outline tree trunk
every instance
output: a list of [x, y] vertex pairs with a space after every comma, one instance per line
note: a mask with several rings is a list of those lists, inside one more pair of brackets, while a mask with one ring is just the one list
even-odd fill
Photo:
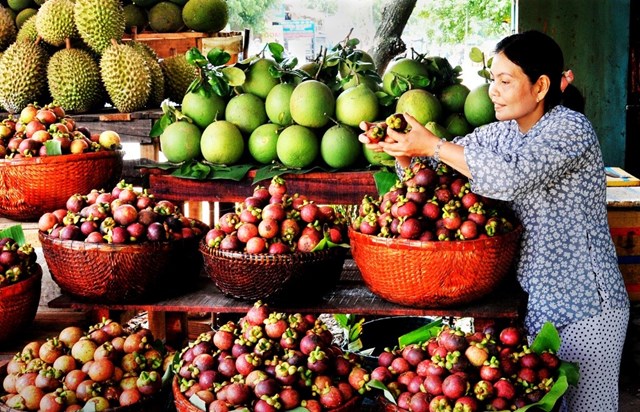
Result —
[[417, 0], [386, 0], [382, 13], [383, 17], [381, 22], [376, 31], [371, 52], [378, 73], [382, 74], [393, 57], [407, 50], [406, 45], [401, 37], [407, 22], [415, 7]]

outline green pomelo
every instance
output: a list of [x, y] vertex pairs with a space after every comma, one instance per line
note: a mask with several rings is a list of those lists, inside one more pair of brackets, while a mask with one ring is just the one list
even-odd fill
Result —
[[178, 163], [191, 160], [197, 157], [201, 154], [201, 131], [196, 125], [185, 121], [179, 121], [173, 123], [166, 127], [160, 137], [160, 148], [163, 153], [169, 162]]
[[368, 148], [366, 145], [362, 145], [362, 149], [364, 154], [365, 159], [373, 166], [380, 166], [392, 164], [394, 161], [394, 157], [390, 155], [385, 152], [377, 152]]
[[244, 141], [240, 130], [231, 122], [224, 120], [212, 122], [202, 133], [200, 144], [200, 148], [203, 156], [209, 162], [216, 164], [232, 165], [240, 160], [244, 151]]
[[343, 123], [349, 126], [357, 127], [363, 121], [371, 122], [377, 119], [379, 108], [378, 100], [374, 92], [364, 84], [361, 84], [344, 91], [337, 97], [336, 102], [335, 114], [338, 122]]
[[237, 126], [241, 132], [248, 136], [259, 126], [267, 122], [267, 116], [264, 101], [257, 96], [250, 93], [243, 93], [230, 99], [225, 110], [225, 119]]
[[35, 4], [30, 0], [7, 0], [7, 3], [10, 9], [14, 10], [15, 12], [19, 12], [22, 10], [33, 6]]
[[436, 96], [426, 90], [416, 89], [412, 89], [402, 94], [398, 100], [396, 106], [396, 113], [408, 113], [417, 119], [417, 121], [423, 125], [431, 121], [437, 121], [440, 117], [442, 113], [442, 106]]
[[321, 140], [320, 149], [321, 156], [327, 165], [334, 168], [346, 168], [356, 163], [362, 152], [362, 144], [358, 141], [358, 137], [355, 131], [351, 127], [342, 125], [336, 125], [329, 128], [323, 135]]
[[27, 20], [31, 17], [36, 15], [38, 11], [37, 9], [33, 8], [26, 8], [19, 12], [16, 17], [15, 22], [18, 29], [20, 29], [26, 20]]
[[295, 168], [303, 168], [312, 164], [316, 159], [319, 153], [319, 144], [318, 139], [312, 130], [306, 127], [298, 125], [292, 125], [283, 130], [280, 135], [277, 142], [277, 154], [279, 159], [286, 167]]
[[454, 84], [444, 88], [440, 94], [439, 98], [442, 105], [443, 109], [449, 113], [461, 113], [464, 109], [464, 103], [470, 91], [468, 87], [462, 84]]
[[370, 77], [367, 77], [357, 73], [352, 76], [349, 80], [342, 85], [342, 90], [346, 90], [353, 87], [360, 85], [358, 84], [363, 84], [369, 88], [374, 92], [379, 90], [380, 86], [375, 80]]
[[129, 4], [123, 7], [125, 22], [125, 30], [129, 32], [131, 31], [131, 28], [135, 26], [138, 33], [144, 30], [148, 23], [148, 18], [147, 13], [143, 7], [137, 6], [134, 4]]
[[265, 100], [271, 89], [279, 83], [279, 79], [277, 79], [270, 74], [269, 68], [275, 66], [275, 61], [266, 58], [262, 58], [257, 60], [247, 69], [245, 82], [243, 83], [242, 87], [245, 92], [253, 94]]
[[320, 68], [320, 64], [316, 62], [308, 62], [299, 66], [298, 68], [306, 73], [311, 77], [315, 76], [317, 72]]
[[218, 32], [225, 28], [227, 24], [229, 16], [229, 10], [226, 0], [189, 0], [182, 10], [182, 17], [185, 24], [192, 30], [203, 32]]
[[467, 120], [471, 126], [476, 127], [496, 121], [494, 106], [489, 95], [489, 84], [484, 84], [477, 87], [470, 92], [465, 101], [464, 108], [464, 113]]
[[448, 116], [443, 123], [445, 127], [450, 134], [454, 136], [463, 136], [471, 132], [473, 128], [468, 122], [464, 114], [460, 113], [453, 113]]
[[209, 91], [208, 96], [203, 92], [190, 92], [185, 95], [182, 101], [182, 113], [191, 118], [197, 126], [203, 129], [216, 120], [222, 119], [224, 116], [226, 105], [225, 100], [212, 91]]
[[453, 137], [448, 131], [445, 127], [436, 122], [432, 121], [425, 123], [425, 128], [433, 133], [433, 134], [442, 139], [443, 138], [447, 140], [451, 140]]
[[286, 83], [282, 83], [273, 87], [266, 98], [265, 105], [266, 112], [268, 117], [271, 122], [277, 124], [277, 125], [288, 126], [292, 124], [293, 120], [291, 116], [290, 105], [291, 96], [295, 87], [293, 84]]
[[148, 13], [148, 19], [151, 29], [156, 32], [163, 33], [178, 32], [183, 28], [184, 24], [182, 17], [182, 11], [181, 7], [173, 3], [166, 1], [158, 3], [151, 8]]
[[277, 143], [281, 127], [278, 124], [268, 123], [260, 126], [252, 132], [248, 140], [248, 150], [251, 156], [258, 162], [264, 164], [269, 164], [278, 159], [277, 152]]
[[307, 80], [296, 86], [291, 96], [290, 105], [291, 116], [296, 123], [303, 126], [316, 128], [324, 126], [334, 114], [335, 108], [335, 99], [331, 90], [326, 84], [316, 80]]
[[419, 76], [428, 77], [429, 73], [427, 67], [419, 61], [408, 58], [402, 58], [392, 63], [387, 69], [386, 69], [382, 79], [383, 80], [382, 87], [387, 94], [395, 96], [399, 96], [399, 94], [393, 91], [392, 85], [395, 78], [406, 78], [410, 80], [415, 76]]

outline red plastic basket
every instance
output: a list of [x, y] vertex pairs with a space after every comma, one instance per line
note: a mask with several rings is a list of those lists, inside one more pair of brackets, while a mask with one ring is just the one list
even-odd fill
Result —
[[422, 241], [379, 237], [362, 234], [350, 228], [349, 233], [352, 256], [362, 275], [364, 282], [372, 292], [391, 302], [414, 307], [441, 307], [470, 302], [490, 293], [510, 270], [518, 249], [521, 226], [511, 232], [490, 238], [461, 241]]
[[67, 199], [72, 195], [78, 193], [83, 194], [88, 193], [93, 189], [109, 189], [117, 183], [121, 176], [123, 165], [123, 151], [99, 151], [77, 154], [0, 160], [0, 215], [19, 221], [29, 221], [36, 220], [43, 214], [65, 206]]

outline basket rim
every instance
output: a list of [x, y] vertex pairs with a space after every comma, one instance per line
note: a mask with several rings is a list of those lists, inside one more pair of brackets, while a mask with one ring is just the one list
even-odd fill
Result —
[[38, 263], [35, 264], [36, 270], [27, 277], [22, 279], [17, 282], [4, 286], [0, 287], [0, 297], [5, 292], [9, 293], [14, 291], [15, 288], [19, 292], [26, 287], [29, 287], [31, 283], [37, 282], [42, 279], [43, 273], [42, 266]]
[[114, 243], [96, 243], [86, 242], [82, 240], [64, 240], [57, 238], [53, 238], [49, 235], [41, 231], [38, 231], [38, 236], [41, 243], [44, 246], [54, 245], [68, 250], [83, 251], [93, 251], [95, 250], [105, 252], [120, 252], [124, 251], [131, 252], [145, 252], [154, 249], [163, 249], [170, 246], [197, 240], [191, 238], [168, 241], [159, 241], [155, 242], [147, 241], [136, 243], [112, 244]]
[[524, 230], [522, 224], [517, 224], [512, 231], [495, 236], [485, 238], [466, 240], [442, 241], [437, 240], [427, 241], [414, 239], [392, 238], [388, 238], [364, 234], [355, 230], [351, 225], [348, 229], [348, 235], [351, 241], [357, 243], [357, 242], [373, 244], [377, 246], [383, 246], [395, 249], [404, 249], [427, 250], [439, 251], [448, 250], [450, 251], [483, 249], [505, 241], [514, 241], [518, 239]]
[[37, 156], [28, 158], [10, 159], [0, 159], [0, 167], [15, 166], [31, 166], [43, 164], [50, 164], [63, 163], [75, 161], [93, 160], [102, 158], [117, 157], [123, 158], [124, 154], [124, 150], [117, 150], [113, 151], [109, 150], [101, 150], [94, 152], [89, 152], [78, 154], [50, 155], [44, 156]]
[[339, 251], [333, 249], [342, 249], [346, 252], [347, 248], [339, 247], [328, 248], [313, 252], [298, 252], [278, 254], [272, 254], [267, 252], [261, 253], [250, 253], [239, 251], [232, 251], [213, 248], [206, 245], [206, 239], [204, 236], [199, 243], [199, 248], [201, 252], [209, 257], [216, 258], [237, 259], [247, 261], [264, 261], [267, 263], [278, 263], [291, 262], [295, 260], [300, 261], [307, 260], [304, 258], [311, 258], [315, 259], [319, 256], [338, 254]]

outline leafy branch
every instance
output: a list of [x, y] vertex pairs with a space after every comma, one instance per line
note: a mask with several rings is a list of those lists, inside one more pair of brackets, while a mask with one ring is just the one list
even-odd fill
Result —
[[492, 57], [487, 60], [485, 58], [485, 53], [477, 47], [472, 47], [471, 52], [470, 50], [469, 56], [472, 62], [477, 63], [482, 63], [482, 69], [478, 71], [478, 75], [483, 78], [484, 78], [487, 83], [490, 81], [491, 77], [489, 70], [491, 68], [493, 57]]

